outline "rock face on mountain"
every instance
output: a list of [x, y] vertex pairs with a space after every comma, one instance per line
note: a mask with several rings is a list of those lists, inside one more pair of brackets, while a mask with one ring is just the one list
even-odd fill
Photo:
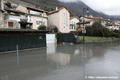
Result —
[[[81, 15], [83, 12], [83, 8], [86, 8], [90, 6], [88, 6], [84, 3], [82, 1], [78, 1], [76, 2], [72, 2], [68, 3], [70, 2], [64, 3], [63, 4], [70, 9], [74, 16], [75, 15]], [[91, 15], [98, 16], [103, 16], [105, 15], [101, 14], [100, 13], [95, 11], [90, 8], [88, 9], [90, 9], [88, 14], [86, 12], [86, 15]]]

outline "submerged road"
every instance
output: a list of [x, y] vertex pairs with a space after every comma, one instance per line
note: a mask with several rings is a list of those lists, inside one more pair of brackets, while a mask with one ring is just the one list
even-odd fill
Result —
[[61, 45], [63, 44], [55, 45], [48, 45], [48, 48], [28, 51], [19, 52], [19, 54], [14, 53], [0, 54], [0, 80], [120, 80], [120, 43], [116, 42], [114, 43], [91, 43], [83, 45], [82, 44], [78, 44], [74, 45], [67, 44]]

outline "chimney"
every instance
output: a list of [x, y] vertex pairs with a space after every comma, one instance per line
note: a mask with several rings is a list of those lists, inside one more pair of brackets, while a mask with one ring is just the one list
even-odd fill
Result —
[[4, 1], [2, 0], [0, 0], [1, 2], [1, 10], [4, 10]]
[[56, 11], [58, 11], [58, 7], [56, 7]]

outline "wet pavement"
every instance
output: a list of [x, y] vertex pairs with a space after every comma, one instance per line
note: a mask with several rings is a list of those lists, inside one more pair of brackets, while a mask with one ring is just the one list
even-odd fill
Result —
[[19, 52], [19, 54], [13, 53], [4, 54], [0, 54], [0, 80], [120, 80], [120, 43], [116, 42], [114, 43], [91, 43], [83, 45], [81, 44], [77, 44], [73, 45], [67, 44], [61, 45], [63, 44], [55, 45], [48, 45], [48, 48], [46, 48], [35, 50]]

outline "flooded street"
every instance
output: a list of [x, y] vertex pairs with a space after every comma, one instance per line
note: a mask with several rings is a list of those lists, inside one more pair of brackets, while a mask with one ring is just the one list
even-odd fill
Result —
[[48, 48], [42, 48], [37, 50], [25, 51], [19, 52], [19, 54], [13, 53], [4, 54], [0, 54], [0, 80], [120, 80], [120, 43], [91, 43], [83, 45], [81, 44], [77, 44], [73, 45], [67, 44], [61, 45], [63, 44], [55, 45], [48, 45]]

